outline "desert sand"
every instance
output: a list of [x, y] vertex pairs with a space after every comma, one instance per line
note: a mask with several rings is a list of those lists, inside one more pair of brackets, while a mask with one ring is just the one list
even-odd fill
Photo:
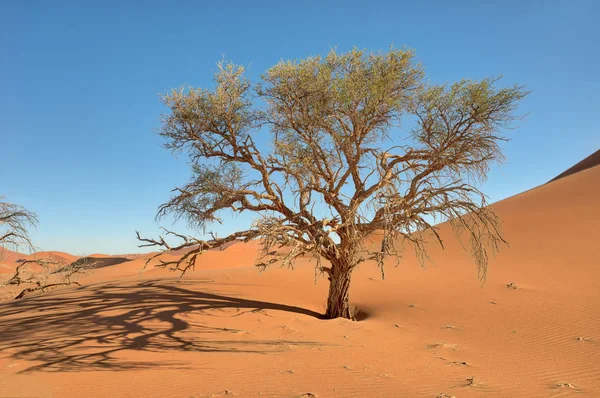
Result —
[[[203, 254], [201, 265], [182, 278], [165, 270], [148, 268], [141, 272], [145, 256], [121, 256], [79, 279], [83, 286], [64, 287], [41, 295], [0, 303], [0, 397], [310, 397], [374, 397], [567, 396], [600, 396], [600, 166], [589, 167], [492, 205], [502, 220], [504, 232], [510, 246], [491, 259], [487, 280], [481, 287], [474, 264], [446, 226], [441, 227], [447, 250], [431, 246], [432, 261], [423, 270], [409, 250], [396, 269], [390, 260], [384, 281], [375, 265], [366, 263], [353, 275], [351, 298], [359, 321], [318, 319], [325, 309], [327, 280], [315, 277], [313, 264], [304, 259], [294, 270], [273, 268], [261, 274], [253, 265], [257, 243], [231, 245], [226, 251]], [[19, 255], [11, 252], [2, 263], [6, 271]]]

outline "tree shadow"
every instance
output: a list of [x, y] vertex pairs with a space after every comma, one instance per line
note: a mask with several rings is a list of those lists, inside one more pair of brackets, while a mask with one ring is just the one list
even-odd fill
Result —
[[[191, 323], [199, 315], [231, 317], [266, 310], [284, 311], [318, 318], [322, 316], [313, 311], [293, 306], [226, 296], [207, 291], [216, 285], [205, 281], [173, 280], [151, 280], [143, 281], [95, 284], [52, 294], [32, 297], [0, 305], [0, 355], [15, 360], [33, 361], [37, 362], [19, 373], [28, 373], [37, 371], [60, 372], [91, 370], [121, 370], [170, 366], [185, 368], [185, 363], [167, 362], [134, 361], [125, 359], [126, 351], [151, 352], [157, 353], [178, 351], [185, 352], [218, 353], [226, 352], [265, 353], [281, 350], [285, 347], [300, 345], [314, 346], [319, 344], [311, 341], [269, 340], [256, 339], [246, 331], [210, 326], [205, 323]], [[186, 288], [190, 283], [195, 287], [202, 286], [203, 291], [194, 291]]]

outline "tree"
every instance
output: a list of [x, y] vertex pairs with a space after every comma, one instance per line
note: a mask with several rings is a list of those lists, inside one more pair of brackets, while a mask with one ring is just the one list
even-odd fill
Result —
[[0, 284], [0, 288], [9, 287], [14, 287], [19, 289], [14, 299], [20, 299], [31, 293], [38, 292], [45, 292], [52, 288], [62, 286], [66, 286], [74, 284], [80, 287], [80, 283], [73, 278], [91, 268], [89, 261], [85, 259], [78, 260], [69, 264], [49, 257], [43, 258], [36, 258], [30, 259], [25, 259], [21, 260], [15, 269], [14, 273], [4, 282]]
[[[5, 281], [0, 283], [0, 288], [15, 287], [20, 290], [14, 298], [19, 299], [30, 293], [39, 291], [43, 292], [53, 287], [74, 284], [80, 285], [73, 279], [74, 275], [83, 271], [88, 268], [88, 262], [79, 260], [70, 264], [53, 259], [34, 256], [33, 258], [20, 259], [12, 275]], [[37, 225], [38, 221], [36, 214], [19, 205], [0, 201], [0, 261], [3, 256], [3, 249], [7, 247], [16, 250], [25, 249], [32, 252], [34, 248], [28, 232]], [[21, 285], [29, 286], [24, 289]]]
[[[316, 56], [297, 61], [283, 61], [266, 71], [260, 84], [253, 85], [244, 75], [244, 68], [231, 63], [219, 62], [213, 90], [191, 88], [175, 90], [161, 97], [170, 111], [163, 118], [160, 134], [167, 140], [165, 146], [175, 152], [188, 152], [194, 177], [185, 186], [174, 189], [172, 198], [159, 208], [157, 218], [170, 214], [205, 232], [210, 223], [222, 222], [222, 211], [257, 213], [257, 220], [249, 227], [225, 237], [213, 236], [208, 240], [185, 236], [165, 229], [166, 235], [157, 239], [141, 238], [142, 246], [155, 246], [167, 250], [189, 250], [176, 260], [157, 264], [184, 273], [195, 266], [199, 254], [234, 241], [260, 240], [263, 245], [256, 264], [263, 268], [275, 263], [290, 267], [298, 257], [310, 255], [316, 260], [316, 272], [327, 274], [330, 284], [325, 318], [353, 318], [348, 298], [352, 271], [363, 262], [374, 259], [383, 274], [385, 257], [398, 257], [404, 240], [412, 243], [422, 262], [426, 256], [426, 243], [430, 236], [444, 246], [435, 223], [449, 221], [460, 239], [468, 236], [481, 281], [485, 280], [489, 249], [496, 250], [504, 240], [499, 229], [499, 222], [475, 183], [485, 179], [491, 164], [502, 160], [500, 142], [507, 139], [498, 133], [518, 117], [514, 115], [518, 101], [527, 94], [521, 86], [497, 88], [498, 78], [487, 78], [479, 81], [465, 80], [449, 85], [429, 85], [411, 50], [394, 50], [379, 54], [355, 49], [342, 55], [333, 50], [324, 57]], [[364, 238], [376, 231], [384, 232], [380, 247], [369, 250]], [[168, 236], [182, 239], [178, 245], [168, 243]]]
[[3, 197], [0, 196], [0, 257], [1, 259], [3, 249], [9, 247], [13, 249], [18, 249], [21, 247], [32, 250], [33, 246], [29, 234], [29, 230], [37, 225], [38, 220], [36, 215], [23, 207], [18, 205], [2, 201]]

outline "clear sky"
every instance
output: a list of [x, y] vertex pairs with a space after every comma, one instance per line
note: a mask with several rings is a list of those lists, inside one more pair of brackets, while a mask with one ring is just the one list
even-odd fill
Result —
[[[249, 67], [249, 77], [255, 77], [280, 60], [326, 53], [333, 45], [343, 52], [353, 47], [386, 50], [391, 44], [413, 48], [431, 80], [438, 83], [503, 74], [503, 84], [523, 83], [532, 93], [523, 101], [520, 112], [530, 115], [508, 134], [513, 140], [504, 145], [507, 162], [492, 172], [484, 188], [494, 202], [541, 184], [600, 148], [599, 112], [600, 106], [600, 2], [596, 0], [568, 1], [336, 1], [230, 1], [226, 2], [142, 1], [4, 1], [0, 2], [0, 196], [37, 212], [41, 223], [33, 235], [39, 249], [67, 251], [76, 254], [138, 252], [135, 229], [151, 236], [159, 231], [154, 218], [157, 206], [167, 200], [172, 188], [187, 181], [189, 174], [185, 156], [177, 159], [161, 146], [162, 140], [156, 133], [163, 108], [157, 94], [182, 85], [209, 87], [216, 62], [223, 57]], [[226, 229], [244, 220], [232, 219]]]

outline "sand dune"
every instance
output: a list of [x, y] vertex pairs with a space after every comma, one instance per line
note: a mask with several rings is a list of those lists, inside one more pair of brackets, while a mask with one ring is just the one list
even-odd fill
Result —
[[218, 397], [222, 396], [329, 397], [383, 396], [387, 397], [544, 396], [600, 396], [600, 167], [591, 167], [492, 205], [503, 220], [503, 228], [510, 245], [491, 260], [487, 282], [480, 288], [474, 265], [460, 245], [452, 240], [447, 226], [441, 227], [447, 250], [431, 246], [432, 263], [423, 271], [408, 250], [398, 269], [389, 264], [384, 281], [375, 265], [365, 263], [353, 276], [351, 297], [361, 321], [321, 320], [327, 291], [326, 281], [315, 277], [312, 262], [301, 260], [295, 270], [274, 268], [261, 274], [252, 266], [257, 244], [236, 244], [224, 251], [205, 253], [198, 269], [181, 279], [165, 270], [149, 269], [141, 273], [145, 256], [99, 268], [85, 277], [81, 288], [65, 288], [42, 295], [0, 305], [0, 396], [89, 397]]
[[77, 260], [79, 257], [68, 253], [55, 251], [40, 251], [42, 252], [37, 252], [29, 256], [31, 258], [49, 258], [58, 261], [66, 262], [70, 263]]
[[0, 248], [0, 274], [14, 271], [14, 266], [18, 260], [25, 256], [20, 253], [9, 250], [5, 248]]
[[50, 259], [57, 262], [71, 263], [77, 260], [79, 257], [64, 252], [52, 251], [42, 251], [29, 254], [25, 254], [5, 249], [1, 249], [0, 254], [0, 265], [7, 269], [7, 268], [14, 269], [14, 265], [24, 260], [41, 259]]
[[600, 149], [576, 164], [565, 171], [550, 181], [551, 182], [559, 179], [576, 173], [596, 166], [600, 165]]

